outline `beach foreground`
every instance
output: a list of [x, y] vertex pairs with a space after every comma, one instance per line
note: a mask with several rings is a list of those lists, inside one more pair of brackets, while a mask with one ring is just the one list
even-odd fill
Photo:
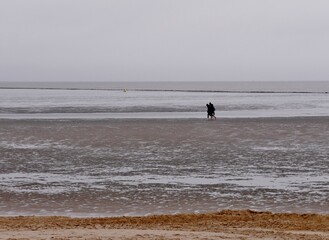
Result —
[[234, 211], [230, 210], [227, 210], [215, 213], [195, 214], [159, 215], [140, 217], [87, 218], [73, 218], [56, 216], [42, 217], [29, 216], [5, 217], [0, 217], [0, 239], [115, 239], [207, 239], [329, 239], [329, 215], [307, 214], [298, 214], [259, 212], [247, 210]]
[[0, 165], [0, 216], [34, 215], [84, 217], [137, 216], [188, 213], [198, 213], [215, 212], [227, 209], [252, 209], [258, 211], [306, 213], [329, 214], [329, 194], [328, 145], [329, 139], [328, 118], [303, 118], [221, 119], [214, 121], [196, 119], [140, 119], [84, 121], [66, 120], [42, 120], [0, 121]]

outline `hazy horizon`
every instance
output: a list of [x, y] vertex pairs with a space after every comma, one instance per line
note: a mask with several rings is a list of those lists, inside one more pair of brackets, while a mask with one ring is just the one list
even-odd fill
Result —
[[285, 1], [253, 0], [248, 1], [186, 0], [175, 1], [171, 0], [101, 0], [97, 1], [75, 0], [1, 0], [0, 5], [0, 82], [124, 82], [143, 81], [147, 82], [168, 81], [205, 81], [209, 82], [268, 81], [329, 81], [329, 30], [328, 1], [292, 0]]

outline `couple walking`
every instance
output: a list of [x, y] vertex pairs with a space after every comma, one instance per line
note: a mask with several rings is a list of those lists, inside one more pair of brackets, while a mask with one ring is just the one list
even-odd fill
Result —
[[214, 106], [210, 101], [209, 104], [206, 104], [207, 108], [207, 118], [210, 119], [208, 118], [212, 119], [216, 119], [215, 112], [215, 108]]

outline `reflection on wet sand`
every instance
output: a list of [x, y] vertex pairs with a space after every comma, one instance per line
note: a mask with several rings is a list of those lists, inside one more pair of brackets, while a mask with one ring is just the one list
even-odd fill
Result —
[[329, 150], [328, 118], [318, 117], [310, 118], [219, 119], [215, 121], [196, 119], [120, 119], [90, 121], [84, 120], [1, 120], [0, 145], [1, 164], [0, 175], [0, 215], [30, 214], [39, 215], [96, 216], [111, 216], [210, 212], [225, 209], [253, 209], [262, 211], [287, 212], [303, 212], [328, 213], [328, 190], [329, 174], [327, 166]]

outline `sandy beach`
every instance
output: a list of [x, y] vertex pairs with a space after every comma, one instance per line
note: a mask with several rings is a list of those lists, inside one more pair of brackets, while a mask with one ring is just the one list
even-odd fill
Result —
[[114, 240], [133, 239], [201, 239], [205, 240], [210, 239], [325, 239], [329, 239], [329, 215], [305, 214], [284, 214], [265, 212], [256, 212], [248, 210], [235, 211], [227, 210], [215, 213], [197, 214], [159, 215], [140, 217], [89, 218], [47, 217], [36, 217], [32, 216], [28, 217], [21, 216], [13, 217], [0, 217], [0, 239], [94, 239], [112, 239]]

